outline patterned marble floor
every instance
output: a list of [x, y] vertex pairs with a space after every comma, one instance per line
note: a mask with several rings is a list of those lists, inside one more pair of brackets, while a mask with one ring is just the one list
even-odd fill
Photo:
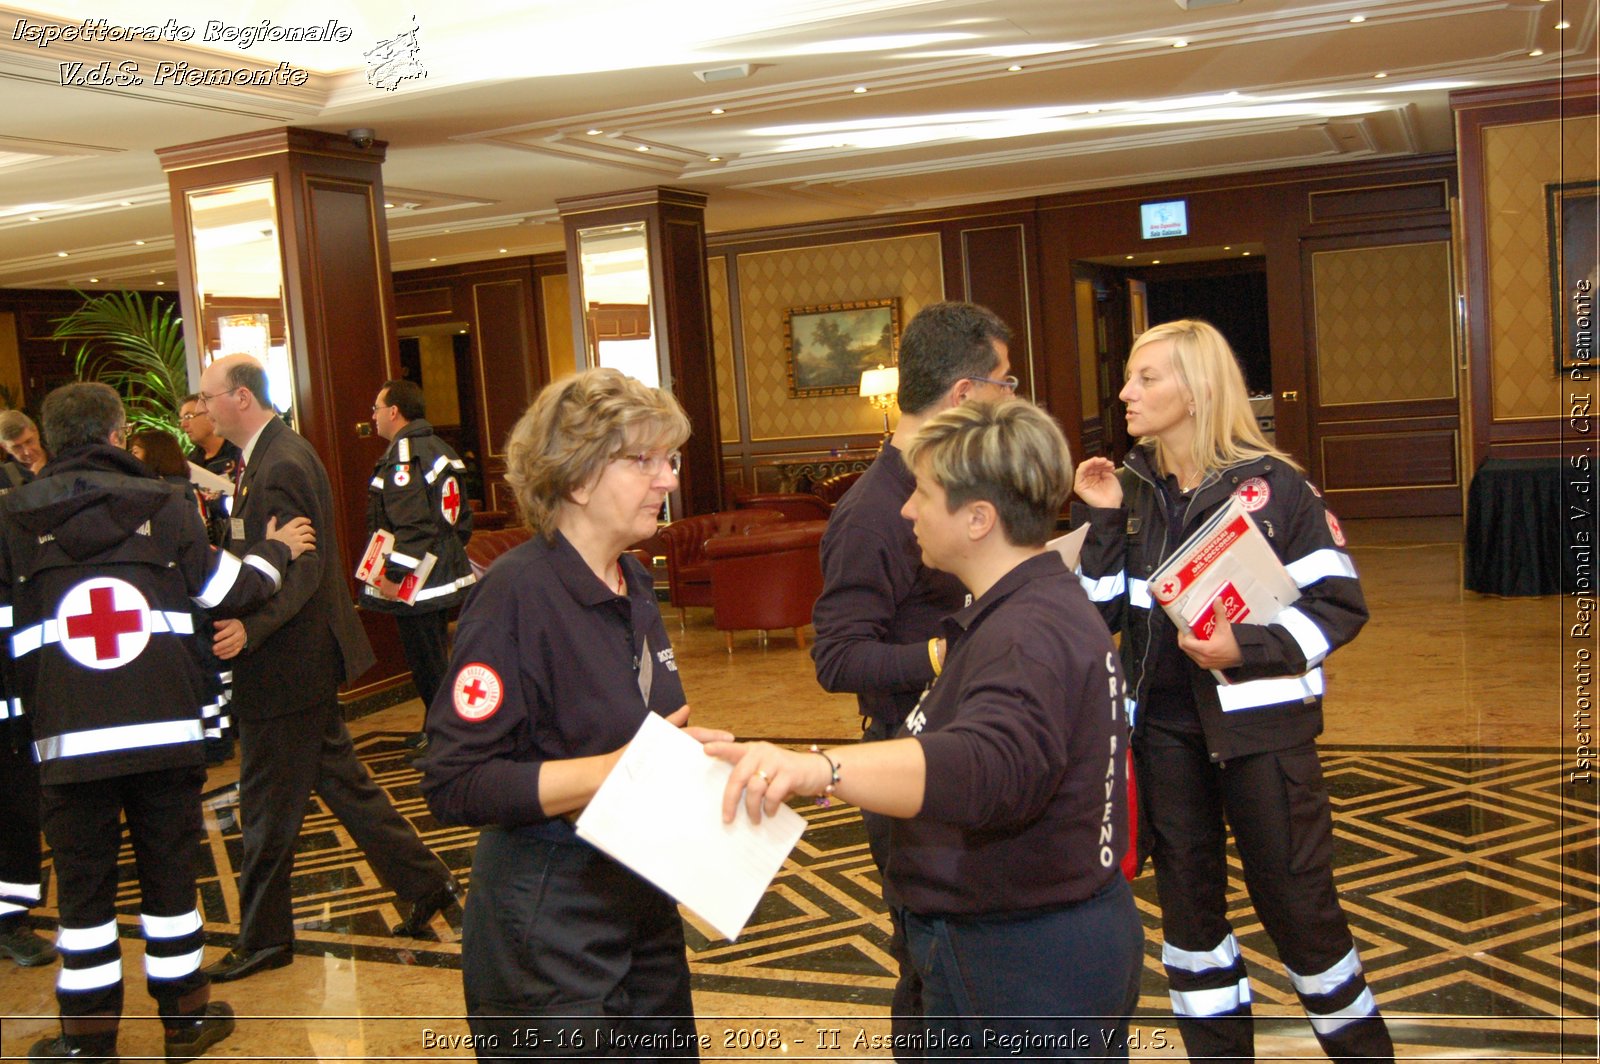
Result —
[[[1600, 838], [1593, 781], [1573, 781], [1574, 750], [1567, 725], [1575, 695], [1561, 670], [1571, 654], [1561, 599], [1493, 600], [1459, 591], [1459, 523], [1349, 522], [1375, 619], [1360, 639], [1330, 662], [1329, 730], [1322, 753], [1335, 808], [1340, 889], [1369, 974], [1404, 1056], [1437, 1059], [1594, 1059], [1600, 999]], [[856, 810], [807, 806], [808, 829], [737, 944], [720, 939], [692, 914], [684, 914], [705, 1059], [879, 1060], [893, 967], [886, 954], [887, 921]], [[218, 990], [251, 1020], [206, 1059], [436, 1060], [472, 1056], [450, 1039], [462, 1036], [458, 928], [439, 919], [434, 942], [391, 939], [394, 905], [338, 823], [317, 802], [301, 836], [296, 875], [297, 963]], [[674, 642], [698, 722], [792, 743], [849, 741], [856, 727], [852, 701], [817, 691], [806, 656], [788, 639], [742, 635], [730, 657], [707, 617], [694, 612]], [[398, 744], [420, 711], [414, 701], [353, 722], [359, 753], [398, 807], [465, 883], [471, 863], [473, 831], [439, 827], [425, 808]], [[1262, 1059], [1321, 1058], [1241, 886], [1230, 898], [1242, 949], [1252, 968]], [[201, 898], [212, 958], [232, 943], [237, 930], [235, 765], [211, 777]], [[22, 970], [0, 961], [0, 1057], [11, 1059], [53, 1026], [53, 968]], [[1182, 1057], [1160, 976], [1158, 918], [1150, 875], [1135, 883], [1148, 934], [1135, 1057]], [[137, 897], [128, 853], [120, 899], [129, 987], [123, 1058], [159, 1053], [159, 1034], [138, 978]], [[54, 909], [47, 900], [36, 920], [50, 928]]]

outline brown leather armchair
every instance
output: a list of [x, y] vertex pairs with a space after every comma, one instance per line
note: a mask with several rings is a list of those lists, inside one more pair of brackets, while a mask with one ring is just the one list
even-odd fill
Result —
[[808, 492], [788, 493], [764, 493], [740, 495], [735, 498], [735, 509], [761, 509], [776, 510], [784, 514], [788, 521], [826, 520], [831, 512], [831, 505], [819, 496]]
[[862, 476], [864, 471], [850, 471], [832, 476], [822, 480], [813, 485], [812, 492], [829, 504], [830, 508], [837, 504], [847, 490]]
[[823, 581], [818, 549], [827, 521], [787, 522], [755, 528], [745, 534], [715, 537], [704, 544], [710, 567], [715, 628], [725, 632], [728, 652], [732, 652], [734, 630], [794, 628], [797, 647], [806, 647], [804, 629], [811, 619], [812, 609], [822, 589]]
[[705, 551], [706, 542], [716, 536], [739, 535], [752, 528], [785, 522], [785, 514], [772, 510], [749, 509], [718, 512], [687, 517], [666, 525], [659, 533], [667, 562], [670, 604], [680, 612], [680, 627], [684, 626], [687, 606], [712, 606], [711, 570]]

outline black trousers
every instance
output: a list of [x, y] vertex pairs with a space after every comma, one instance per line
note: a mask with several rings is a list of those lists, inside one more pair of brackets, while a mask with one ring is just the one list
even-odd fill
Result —
[[414, 683], [423, 705], [423, 720], [443, 681], [448, 665], [448, 608], [425, 612], [395, 614], [403, 655], [413, 675]]
[[1249, 896], [1294, 985], [1325, 1053], [1337, 1060], [1391, 1061], [1394, 1049], [1367, 983], [1334, 886], [1331, 809], [1314, 743], [1216, 763], [1211, 762], [1201, 733], [1163, 729], [1152, 719], [1135, 749], [1163, 923], [1163, 957], [1175, 1013], [1190, 1059], [1254, 1057], [1248, 971], [1226, 916], [1227, 874], [1224, 821], [1232, 829]]
[[40, 791], [37, 767], [29, 753], [14, 746], [7, 732], [12, 722], [0, 722], [0, 921], [19, 918], [41, 901]]
[[[861, 815], [873, 861], [879, 871], [891, 923], [889, 952], [897, 964], [898, 972], [891, 1000], [891, 1029], [894, 1059], [901, 1062], [922, 1060], [926, 1054], [920, 1049], [924, 1010], [922, 978], [912, 960], [901, 909], [889, 886], [887, 872], [891, 852], [890, 841], [893, 818], [863, 810]], [[893, 737], [899, 726], [898, 722], [891, 726], [875, 718], [869, 718], [864, 725], [862, 742], [882, 741]]]
[[616, 1057], [638, 1060], [699, 1058], [683, 929], [675, 902], [655, 887], [585, 843], [545, 840], [490, 827], [479, 834], [463, 926], [462, 973], [469, 1027], [479, 1040], [478, 1057]]
[[124, 1003], [116, 909], [123, 816], [126, 820], [140, 887], [140, 911], [146, 943], [146, 985], [164, 1019], [203, 1009], [209, 997], [209, 980], [199, 969], [204, 942], [195, 889], [198, 854], [202, 836], [200, 793], [206, 776], [202, 768], [181, 768], [41, 788], [43, 823], [55, 867], [61, 920], [57, 944], [63, 959], [56, 988], [65, 1031], [86, 1034], [114, 1029]]
[[296, 845], [311, 794], [315, 791], [363, 851], [381, 882], [403, 900], [413, 901], [442, 886], [451, 877], [447, 868], [423, 843], [409, 822], [398, 813], [357, 757], [333, 690], [322, 701], [299, 711], [265, 719], [239, 718], [241, 761], [240, 806], [243, 823], [243, 853], [240, 876], [240, 949], [253, 951], [294, 941], [291, 884]]

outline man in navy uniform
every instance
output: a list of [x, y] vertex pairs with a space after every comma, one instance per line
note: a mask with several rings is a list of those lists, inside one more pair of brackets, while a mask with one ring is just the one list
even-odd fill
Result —
[[[426, 418], [423, 392], [414, 381], [394, 378], [384, 383], [372, 407], [376, 432], [391, 443], [376, 466], [368, 491], [367, 532], [387, 531], [395, 538], [377, 585], [364, 585], [361, 603], [365, 609], [392, 614], [396, 619], [403, 651], [425, 714], [441, 684], [448, 664], [448, 611], [461, 602], [475, 579], [464, 548], [472, 533], [472, 514], [460, 485], [465, 463], [436, 434]], [[398, 597], [404, 581], [416, 575], [430, 553], [435, 560], [409, 603]], [[419, 730], [404, 742], [412, 755], [426, 749], [427, 737], [419, 722]]]
[[209, 981], [200, 966], [204, 940], [195, 887], [200, 839], [205, 689], [194, 648], [193, 605], [226, 617], [261, 604], [277, 590], [291, 561], [314, 542], [308, 522], [270, 523], [266, 536], [243, 562], [210, 546], [194, 503], [123, 449], [126, 416], [116, 392], [101, 383], [72, 383], [49, 393], [41, 415], [52, 458], [37, 479], [0, 500], [0, 608], [12, 617], [13, 693], [30, 721], [42, 792], [41, 813], [58, 880], [61, 968], [56, 985], [63, 1033], [30, 1047], [30, 1059], [106, 1060], [114, 1054], [124, 995], [116, 907], [123, 817], [137, 861], [147, 984], [164, 1024], [167, 1059], [190, 1059], [233, 1031], [232, 1009], [210, 999]]

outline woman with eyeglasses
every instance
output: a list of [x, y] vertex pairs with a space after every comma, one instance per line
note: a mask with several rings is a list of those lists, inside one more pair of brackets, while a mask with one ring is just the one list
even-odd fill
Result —
[[[532, 538], [494, 561], [462, 608], [447, 680], [429, 709], [423, 787], [432, 811], [444, 823], [481, 826], [463, 925], [462, 969], [468, 1018], [480, 1056], [614, 1055], [626, 1045], [651, 1046], [651, 1056], [698, 1056], [682, 925], [673, 899], [576, 836], [572, 821], [594, 795], [649, 712], [684, 726], [688, 708], [649, 573], [626, 549], [654, 534], [665, 497], [678, 485], [678, 448], [689, 436], [688, 420], [672, 395], [601, 367], [555, 382], [543, 390], [512, 430], [507, 447], [507, 478]], [[727, 735], [693, 729], [699, 739]]]

